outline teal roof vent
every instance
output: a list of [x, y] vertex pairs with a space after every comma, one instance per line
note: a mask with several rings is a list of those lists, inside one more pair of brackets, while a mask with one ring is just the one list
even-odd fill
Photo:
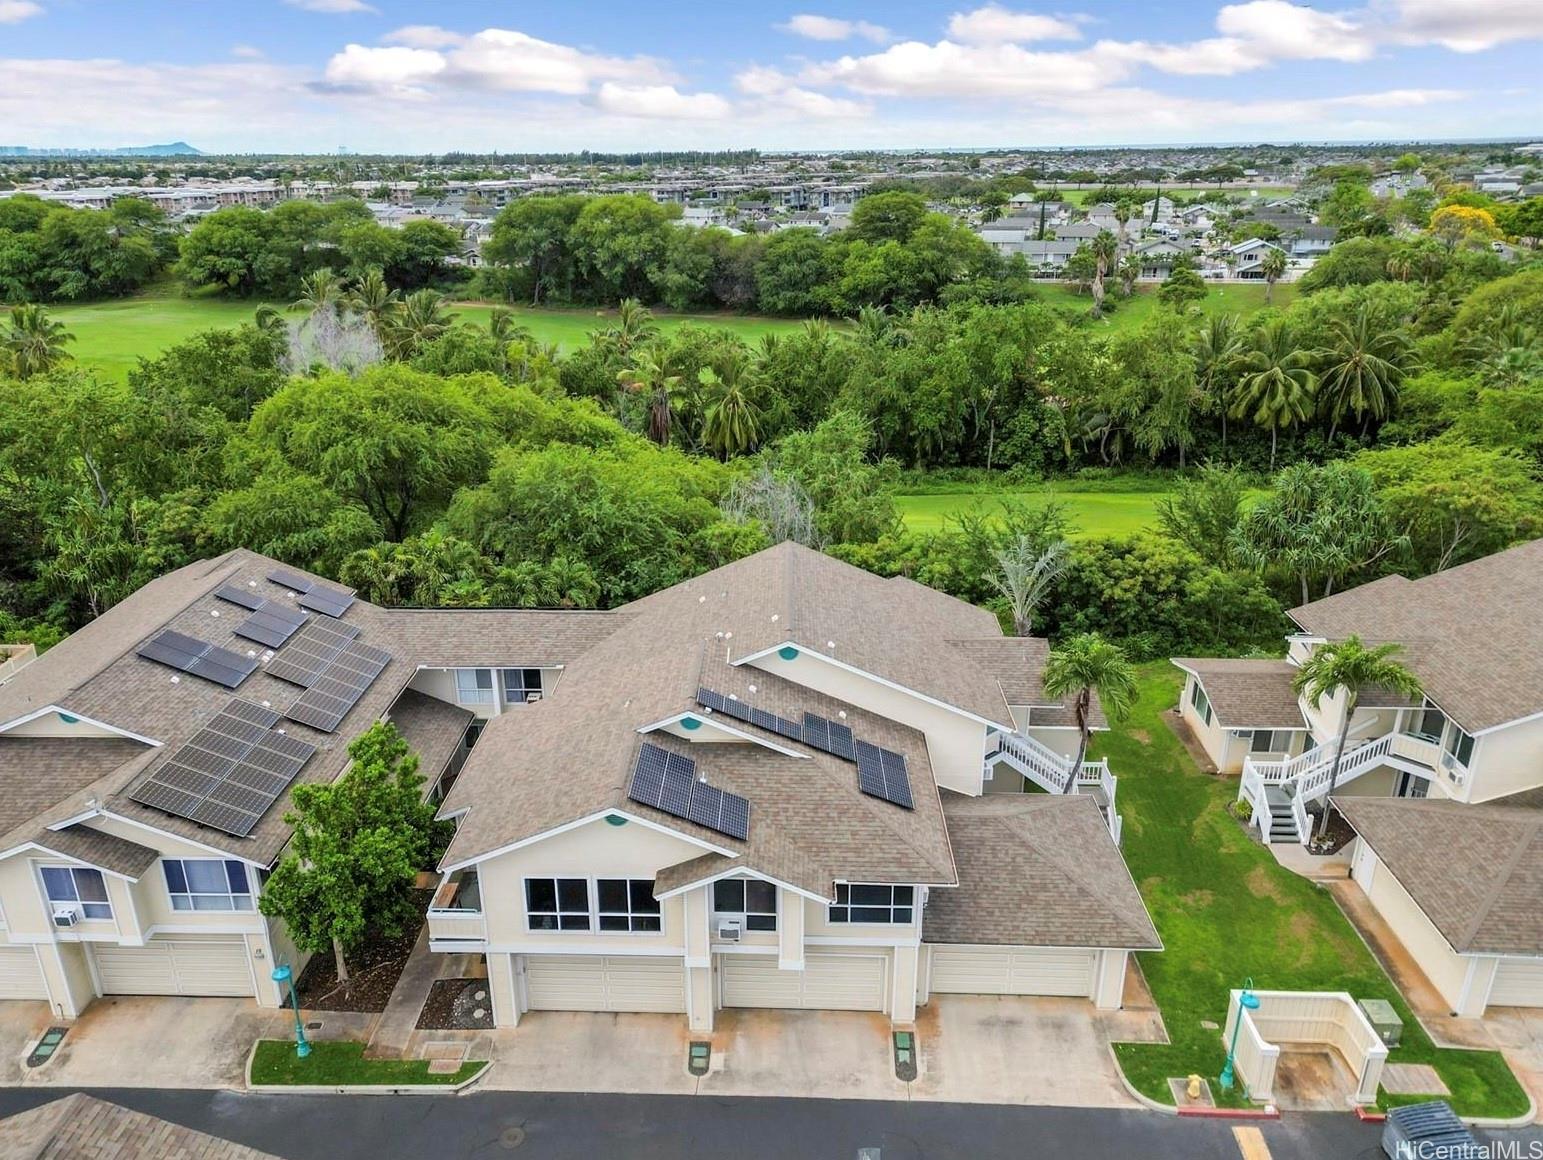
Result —
[[606, 823], [612, 826], [620, 827], [627, 824], [628, 819], [616, 814], [608, 814], [605, 819]]
[[799, 655], [799, 649], [791, 645], [786, 645], [778, 649], [778, 655], [782, 660], [789, 661], [796, 659]]
[[702, 723], [697, 717], [687, 716], [682, 718], [680, 723], [685, 730], [692, 731], [699, 729]]
[[63, 712], [57, 714], [62, 723], [69, 725], [73, 725], [79, 723], [79, 718]]

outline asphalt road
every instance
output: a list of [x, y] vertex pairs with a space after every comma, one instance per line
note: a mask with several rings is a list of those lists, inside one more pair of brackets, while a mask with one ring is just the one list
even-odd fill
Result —
[[[477, 1093], [462, 1097], [274, 1096], [211, 1091], [111, 1089], [94, 1095], [293, 1160], [380, 1160], [401, 1156], [457, 1160], [670, 1160], [688, 1156], [736, 1160], [858, 1160], [860, 1148], [879, 1149], [863, 1160], [917, 1160], [921, 1158], [1100, 1160], [1241, 1160], [1230, 1122], [1179, 1118], [1145, 1112], [929, 1103], [565, 1094]], [[1295, 1115], [1277, 1122], [1258, 1122], [1275, 1160], [1380, 1160], [1379, 1130], [1347, 1114]], [[0, 1115], [13, 1114], [66, 1093], [57, 1088], [0, 1089]]]

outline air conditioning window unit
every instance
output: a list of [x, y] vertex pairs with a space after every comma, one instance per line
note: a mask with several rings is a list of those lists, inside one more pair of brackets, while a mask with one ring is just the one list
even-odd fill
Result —
[[740, 920], [720, 920], [717, 924], [716, 933], [718, 941], [727, 942], [740, 942], [742, 933], [742, 924]]
[[79, 911], [74, 906], [61, 906], [55, 908], [52, 915], [54, 926], [61, 928], [69, 928], [75, 926], [80, 920], [81, 916]]

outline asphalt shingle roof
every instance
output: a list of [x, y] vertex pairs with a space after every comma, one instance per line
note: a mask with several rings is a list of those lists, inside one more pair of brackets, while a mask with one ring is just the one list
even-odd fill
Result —
[[1174, 658], [1171, 663], [1199, 679], [1219, 723], [1225, 728], [1302, 729], [1306, 726], [1292, 682], [1297, 668], [1283, 659]]
[[36, 844], [55, 853], [136, 879], [152, 866], [159, 857], [158, 850], [92, 828], [84, 824], [76, 824], [56, 830], [44, 829], [33, 838]]

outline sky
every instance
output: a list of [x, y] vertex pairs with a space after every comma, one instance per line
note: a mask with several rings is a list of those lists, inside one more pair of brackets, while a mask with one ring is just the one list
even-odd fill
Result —
[[1052, 0], [1049, 4], [880, 2], [640, 0], [0, 0], [0, 145], [108, 147], [184, 140], [209, 152], [389, 152], [713, 149], [965, 148], [1204, 142], [1543, 137], [1543, 0], [1362, 0], [1356, 7], [1273, 0]]

